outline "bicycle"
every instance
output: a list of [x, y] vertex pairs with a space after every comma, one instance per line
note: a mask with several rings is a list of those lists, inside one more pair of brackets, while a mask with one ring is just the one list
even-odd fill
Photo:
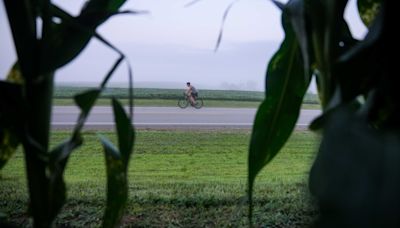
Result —
[[192, 105], [189, 99], [189, 96], [185, 93], [183, 93], [183, 97], [178, 100], [178, 106], [183, 109], [189, 106], [190, 103], [194, 108], [199, 109], [202, 107], [203, 107], [203, 99], [198, 97], [195, 97], [195, 103], [193, 104]]

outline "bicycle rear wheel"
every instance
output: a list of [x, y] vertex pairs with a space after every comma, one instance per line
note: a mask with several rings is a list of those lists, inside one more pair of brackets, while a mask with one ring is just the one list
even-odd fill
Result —
[[178, 106], [183, 109], [184, 108], [188, 107], [189, 103], [187, 100], [187, 99], [182, 98], [178, 100]]
[[203, 107], [203, 99], [201, 98], [197, 98], [195, 102], [194, 107], [197, 109], [201, 109], [199, 108]]

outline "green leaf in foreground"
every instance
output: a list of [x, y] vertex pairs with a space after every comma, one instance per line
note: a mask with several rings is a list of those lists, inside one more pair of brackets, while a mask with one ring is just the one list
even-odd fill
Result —
[[15, 48], [22, 74], [26, 78], [32, 76], [32, 72], [34, 72], [35, 66], [35, 60], [37, 52], [36, 25], [36, 17], [34, 8], [30, 1], [22, 1], [4, 0], [4, 5], [7, 12], [8, 19], [12, 33], [13, 37], [14, 43]]
[[91, 109], [94, 105], [101, 91], [100, 89], [91, 89], [93, 90], [88, 90], [75, 96], [74, 98], [75, 102], [81, 110], [84, 115], [88, 115]]
[[16, 150], [19, 144], [19, 140], [13, 132], [8, 129], [4, 129], [0, 128], [0, 171], [11, 157], [12, 157]]
[[47, 72], [61, 67], [73, 60], [87, 45], [90, 41], [92, 37], [96, 36], [96, 28], [112, 16], [118, 14], [118, 8], [122, 6], [125, 2], [125, 0], [91, 0], [86, 3], [78, 16], [73, 16], [55, 5], [51, 4], [49, 8], [53, 16], [60, 19], [60, 23], [53, 23], [52, 26], [53, 32], [48, 42], [49, 50], [43, 53], [41, 69], [42, 72]]
[[299, 113], [303, 98], [309, 85], [309, 77], [304, 77], [304, 68], [301, 51], [293, 29], [288, 18], [287, 10], [283, 10], [282, 23], [286, 34], [285, 39], [280, 48], [271, 60], [268, 66], [266, 84], [266, 98], [258, 109], [253, 128], [249, 151], [248, 162], [248, 194], [250, 203], [249, 208], [249, 218], [251, 223], [252, 209], [252, 193], [254, 181], [256, 176], [265, 165], [269, 163], [282, 147], [289, 137], [295, 126]]
[[105, 153], [107, 173], [107, 204], [103, 222], [103, 227], [116, 227], [119, 223], [123, 215], [128, 195], [128, 189], [127, 170], [130, 157], [133, 148], [134, 132], [132, 127], [130, 118], [126, 114], [121, 104], [115, 99], [112, 100], [115, 121], [119, 146], [118, 150], [106, 137], [100, 137]]
[[0, 171], [11, 157], [12, 157], [20, 143], [21, 139], [18, 137], [18, 133], [16, 128], [11, 126], [14, 124], [16, 125], [17, 123], [21, 124], [21, 116], [23, 112], [21, 107], [22, 97], [22, 89], [21, 84], [23, 83], [23, 79], [20, 68], [18, 63], [15, 63], [11, 69], [7, 76], [6, 81], [0, 81]]

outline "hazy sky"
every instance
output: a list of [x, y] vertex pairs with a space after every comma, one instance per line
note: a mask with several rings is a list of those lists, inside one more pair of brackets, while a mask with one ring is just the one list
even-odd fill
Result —
[[[219, 50], [215, 54], [213, 51], [218, 35], [223, 13], [232, 0], [203, 0], [188, 8], [183, 6], [191, 0], [131, 0], [124, 5], [123, 9], [147, 10], [151, 14], [143, 15], [127, 15], [115, 16], [101, 26], [97, 31], [126, 53], [133, 67], [135, 82], [146, 86], [159, 85], [155, 82], [164, 82], [168, 85], [175, 87], [181, 83], [183, 88], [186, 81], [190, 81], [199, 87], [214, 88], [230, 88], [254, 90], [264, 90], [265, 72], [268, 61], [277, 49], [283, 37], [280, 21], [280, 12], [269, 0], [243, 0], [234, 5], [227, 18], [224, 29], [224, 36]], [[99, 82], [115, 61], [117, 56], [114, 52], [97, 41], [93, 39], [83, 53], [71, 63], [57, 71], [56, 81], [77, 83], [84, 82]], [[0, 2], [0, 78], [4, 78], [16, 57], [3, 4]], [[351, 1], [345, 13], [354, 35], [359, 38], [363, 37], [365, 33], [365, 28], [356, 14], [355, 1]], [[64, 8], [72, 14], [77, 15], [84, 1], [80, 0], [58, 0], [53, 2]], [[126, 66], [122, 65], [113, 77], [113, 82], [127, 82], [127, 75]]]

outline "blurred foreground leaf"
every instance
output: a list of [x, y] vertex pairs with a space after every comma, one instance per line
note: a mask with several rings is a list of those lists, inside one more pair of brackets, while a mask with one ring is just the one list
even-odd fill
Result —
[[16, 135], [11, 131], [7, 129], [4, 129], [0, 128], [0, 171], [11, 157], [12, 157], [16, 150], [20, 142]]
[[8, 19], [12, 33], [19, 64], [20, 64], [21, 68], [22, 75], [26, 78], [32, 77], [32, 76], [36, 70], [37, 51], [36, 24], [36, 16], [35, 6], [26, 1], [4, 0], [4, 5], [6, 9], [7, 13]]
[[21, 86], [24, 82], [20, 68], [18, 63], [15, 63], [8, 74], [5, 83], [4, 81], [0, 82], [0, 171], [11, 157], [12, 157], [20, 143], [20, 138], [18, 137], [16, 125], [21, 125], [22, 120], [21, 122], [20, 118], [22, 117], [23, 113], [21, 106], [22, 98], [22, 88]]
[[400, 211], [400, 168], [400, 136], [399, 132], [377, 130], [370, 127], [365, 118], [356, 113], [351, 106], [342, 106], [336, 110], [335, 115], [330, 115], [324, 130], [324, 135], [319, 152], [310, 174], [310, 190], [317, 197], [321, 215], [316, 227], [399, 227], [400, 221], [398, 215]]

